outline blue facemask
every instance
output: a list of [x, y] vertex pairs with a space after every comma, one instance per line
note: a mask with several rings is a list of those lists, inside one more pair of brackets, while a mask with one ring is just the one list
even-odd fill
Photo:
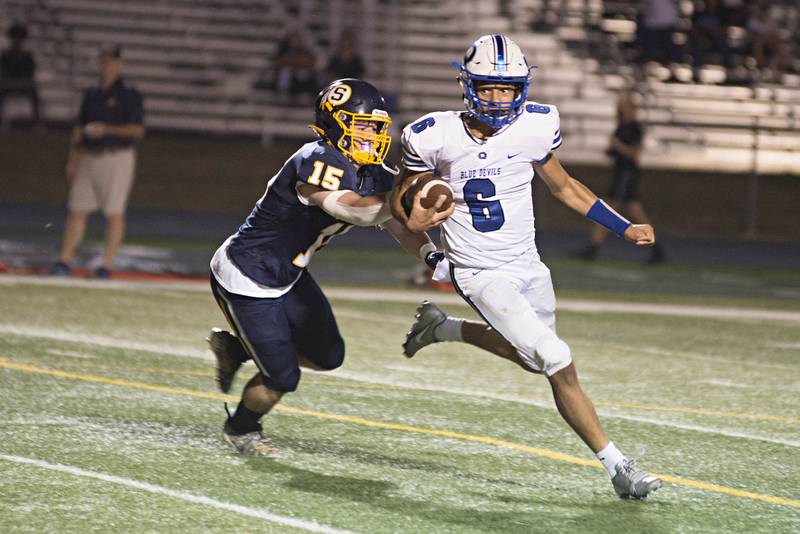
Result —
[[[464, 92], [464, 98], [467, 111], [473, 116], [495, 129], [500, 128], [514, 121], [521, 113], [527, 98], [527, 93], [530, 81], [530, 76], [499, 76], [478, 75], [469, 72], [463, 65], [455, 61], [451, 64], [459, 70], [459, 76]], [[505, 102], [482, 99], [478, 96], [475, 85], [477, 83], [495, 83], [514, 84], [518, 86], [517, 95], [512, 102]]]

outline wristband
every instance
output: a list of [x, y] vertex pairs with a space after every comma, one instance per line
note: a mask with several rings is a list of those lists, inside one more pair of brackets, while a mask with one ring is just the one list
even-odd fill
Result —
[[424, 261], [428, 267], [432, 270], [436, 270], [437, 266], [444, 258], [444, 252], [440, 251], [432, 251], [427, 253], [426, 258], [425, 256]]
[[624, 233], [631, 223], [608, 206], [604, 201], [597, 199], [590, 209], [586, 216], [591, 220], [601, 225], [610, 230], [619, 236], [624, 238]]
[[419, 249], [418, 255], [421, 260], [425, 261], [427, 256], [429, 252], [434, 252], [438, 249], [433, 243], [429, 241], [422, 245]]

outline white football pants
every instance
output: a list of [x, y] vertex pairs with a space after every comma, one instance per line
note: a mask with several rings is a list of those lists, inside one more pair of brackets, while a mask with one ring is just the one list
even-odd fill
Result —
[[569, 346], [555, 334], [555, 300], [550, 271], [535, 254], [526, 254], [513, 261], [493, 269], [475, 269], [450, 266], [451, 279], [458, 292], [482, 317], [492, 327], [514, 346], [522, 360], [533, 370], [550, 376], [572, 363]]

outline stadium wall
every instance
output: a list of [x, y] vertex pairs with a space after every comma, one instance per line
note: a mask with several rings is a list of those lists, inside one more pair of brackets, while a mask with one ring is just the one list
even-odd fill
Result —
[[[224, 135], [170, 134], [151, 131], [140, 147], [137, 176], [130, 202], [132, 207], [215, 213], [246, 214], [263, 193], [267, 180], [300, 144], [278, 141], [265, 148], [255, 138]], [[751, 176], [746, 174], [706, 173], [681, 171], [645, 170], [642, 188], [642, 198], [659, 232], [665, 236], [742, 238], [747, 230], [747, 205]], [[0, 203], [64, 204], [67, 190], [63, 175], [68, 137], [68, 130], [50, 130], [43, 132], [14, 131], [1, 134], [0, 151]], [[757, 237], [767, 239], [800, 241], [800, 207], [795, 200], [800, 197], [800, 176], [771, 175], [759, 177]], [[534, 192], [539, 228], [576, 229], [586, 228], [586, 220], [559, 204], [546, 190], [538, 180]], [[609, 173], [608, 167], [571, 165], [565, 161], [567, 169], [600, 195], [604, 195]]]

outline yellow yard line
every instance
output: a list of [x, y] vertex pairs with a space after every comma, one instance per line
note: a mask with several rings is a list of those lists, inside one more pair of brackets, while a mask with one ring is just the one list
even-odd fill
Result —
[[[631, 409], [690, 414], [723, 417], [753, 419], [796, 424], [800, 423], [800, 419], [774, 415], [756, 414], [737, 412], [718, 411], [687, 407], [671, 407], [645, 404], [614, 402], [609, 401], [593, 400], [595, 406], [608, 407], [627, 408]], [[404, 390], [412, 389], [427, 390], [423, 388], [419, 388], [397, 385], [363, 382], [349, 378], [339, 377], [326, 377], [311, 375], [306, 375], [304, 380], [312, 380], [320, 382], [345, 381], [350, 383], [355, 381], [361, 389], [378, 389], [382, 388]], [[125, 367], [121, 370], [154, 373], [159, 373], [190, 376], [214, 377], [215, 373], [211, 371], [195, 371], [175, 369]], [[538, 400], [552, 401], [551, 397], [546, 398], [542, 397]], [[355, 387], [351, 383], [348, 387]]]
[[[335, 421], [376, 428], [424, 434], [508, 448], [529, 453], [541, 457], [573, 464], [597, 468], [601, 467], [599, 462], [545, 449], [538, 448], [486, 436], [474, 435], [437, 429], [431, 429], [402, 424], [391, 423], [350, 416], [344, 416], [308, 410], [278, 404], [275, 409], [280, 412], [291, 414], [315, 417]], [[84, 381], [128, 387], [171, 394], [182, 395], [221, 401], [238, 401], [237, 397], [215, 393], [146, 383], [135, 381], [40, 367], [14, 362], [0, 357], [0, 368]], [[710, 483], [666, 475], [656, 475], [666, 482], [743, 498], [792, 507], [800, 509], [800, 500], [791, 499], [755, 493]]]

